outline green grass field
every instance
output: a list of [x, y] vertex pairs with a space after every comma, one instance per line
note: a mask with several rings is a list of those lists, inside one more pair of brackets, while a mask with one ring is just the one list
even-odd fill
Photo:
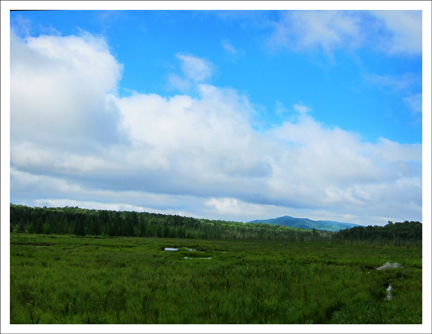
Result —
[[[80, 237], [61, 235], [36, 235], [12, 233], [10, 251], [10, 320], [11, 324], [264, 324], [422, 324], [422, 248], [382, 247], [347, 244], [227, 241], [118, 237], [111, 238]], [[388, 261], [401, 263], [406, 269], [379, 271], [372, 269]], [[392, 300], [386, 300], [388, 284], [392, 286]], [[165, 247], [179, 248], [178, 252], [163, 251]]]

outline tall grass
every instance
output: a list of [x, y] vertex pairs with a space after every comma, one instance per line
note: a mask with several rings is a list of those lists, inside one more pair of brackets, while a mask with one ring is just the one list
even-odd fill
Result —
[[[355, 323], [359, 324], [422, 323], [422, 249], [309, 243], [226, 241], [142, 238], [97, 238], [48, 235], [11, 234], [11, 323], [80, 324], [303, 324]], [[372, 269], [388, 261], [398, 262], [405, 266], [402, 270], [379, 271]], [[392, 284], [393, 300], [385, 301], [387, 284]], [[178, 252], [163, 252], [164, 247], [178, 247]]]

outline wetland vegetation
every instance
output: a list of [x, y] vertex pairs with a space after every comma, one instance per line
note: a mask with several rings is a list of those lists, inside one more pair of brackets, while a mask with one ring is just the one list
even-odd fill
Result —
[[[83, 237], [56, 235], [35, 235], [12, 233], [11, 238], [10, 306], [11, 324], [255, 324], [422, 324], [422, 249], [405, 247], [297, 242], [236, 241], [122, 237]], [[373, 269], [388, 261], [401, 263], [406, 268], [378, 271]], [[387, 288], [391, 283], [393, 300], [386, 300]], [[178, 248], [178, 252], [163, 251], [165, 247]]]
[[[243, 225], [235, 222], [222, 222], [156, 214], [87, 210], [76, 208], [33, 208], [11, 205], [10, 264], [10, 324], [418, 324], [422, 323], [422, 251], [417, 222], [398, 223], [383, 227], [344, 230], [339, 233], [298, 229], [262, 224]], [[417, 232], [408, 231], [405, 239], [386, 240], [384, 233], [392, 229], [393, 233], [410, 227]], [[380, 271], [375, 269], [388, 261], [400, 263], [405, 267]], [[392, 300], [387, 299], [389, 286], [391, 287]], [[367, 237], [380, 230], [375, 239]], [[110, 235], [114, 221], [116, 234]], [[175, 247], [176, 252], [164, 250]]]

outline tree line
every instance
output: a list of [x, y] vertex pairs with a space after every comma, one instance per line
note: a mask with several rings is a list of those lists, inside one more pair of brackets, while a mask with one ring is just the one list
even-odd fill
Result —
[[84, 209], [77, 207], [31, 207], [23, 205], [17, 205], [10, 203], [10, 232], [37, 234], [65, 234], [81, 236], [110, 236], [175, 238], [192, 239], [239, 240], [284, 240], [290, 242], [355, 242], [374, 243], [379, 245], [390, 244], [397, 246], [409, 245], [421, 246], [422, 234], [422, 224], [418, 222], [389, 223], [384, 226], [359, 226], [335, 232], [301, 229], [284, 226], [259, 223], [245, 223], [230, 221], [202, 219], [155, 213], [128, 211], [123, 211]]
[[343, 241], [343, 240], [367, 242], [373, 243], [384, 244], [391, 242], [397, 246], [401, 246], [409, 244], [417, 246], [420, 246], [422, 241], [422, 224], [417, 221], [407, 221], [394, 223], [390, 221], [384, 226], [357, 226], [347, 229], [341, 230], [333, 235], [333, 240]]
[[329, 237], [329, 232], [306, 230], [275, 225], [236, 222], [219, 220], [199, 219], [195, 218], [144, 212], [84, 209], [76, 207], [51, 208], [10, 204], [10, 231], [19, 233], [52, 234], [70, 234], [80, 236], [96, 236], [100, 235], [111, 236], [176, 238], [199, 239], [248, 240], [272, 240], [305, 241]]

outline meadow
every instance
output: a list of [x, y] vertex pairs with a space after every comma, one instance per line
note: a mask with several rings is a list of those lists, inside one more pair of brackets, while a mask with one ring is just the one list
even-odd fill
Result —
[[[370, 245], [353, 242], [337, 243], [273, 241], [245, 241], [128, 237], [96, 237], [68, 235], [10, 233], [10, 324], [422, 324], [422, 250], [418, 247], [402, 247]], [[406, 269], [374, 270], [388, 261], [401, 263]], [[391, 285], [392, 299], [387, 301], [387, 287]], [[178, 248], [177, 252], [164, 251], [166, 247]]]

